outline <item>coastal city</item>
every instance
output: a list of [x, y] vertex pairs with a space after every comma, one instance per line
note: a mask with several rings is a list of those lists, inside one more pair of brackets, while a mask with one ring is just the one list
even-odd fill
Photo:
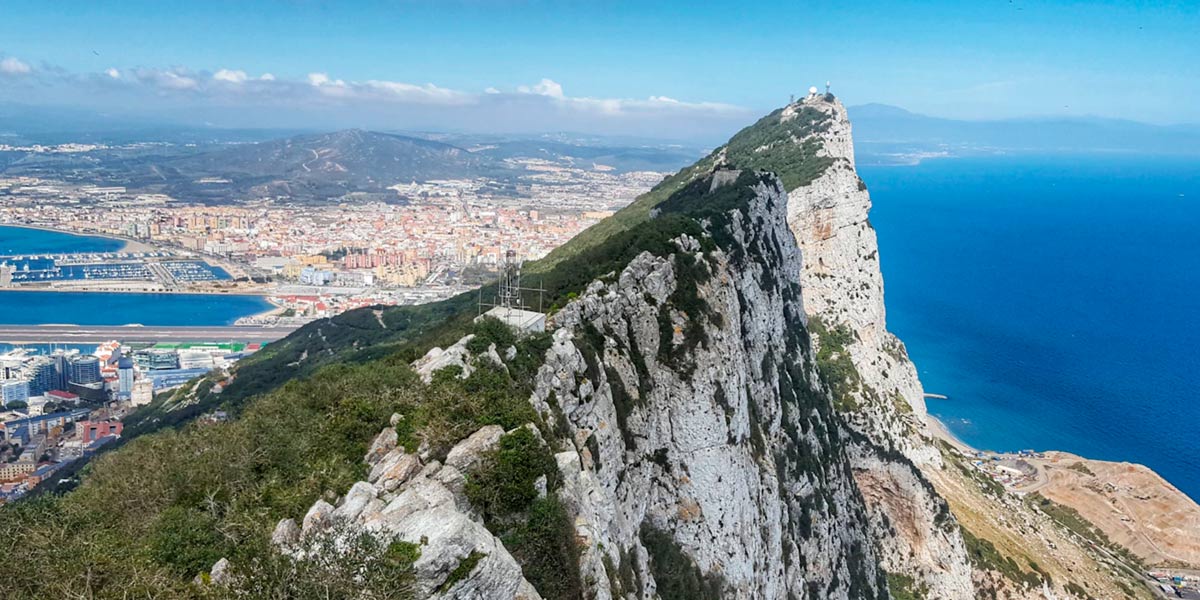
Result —
[[0, 393], [4, 402], [0, 414], [0, 504], [19, 498], [72, 463], [89, 456], [120, 437], [123, 429], [122, 418], [140, 407], [150, 404], [156, 395], [210, 373], [226, 371], [237, 360], [260, 349], [260, 343], [161, 343], [134, 348], [114, 340], [91, 347], [51, 347], [45, 352], [19, 347], [0, 354]]
[[[0, 178], [0, 229], [55, 237], [54, 251], [19, 251], [0, 246], [0, 289], [18, 300], [49, 292], [83, 292], [153, 299], [162, 294], [201, 295], [257, 296], [266, 301], [261, 312], [238, 315], [233, 327], [93, 327], [63, 325], [5, 326], [0, 336], [0, 504], [19, 498], [121, 436], [124, 418], [161, 395], [205, 375], [226, 373], [234, 363], [304, 323], [363, 306], [410, 304], [446, 298], [494, 276], [508, 254], [535, 260], [662, 180], [664, 173], [649, 171], [615, 172], [597, 165], [585, 169], [537, 159], [514, 159], [512, 166], [525, 172], [517, 193], [499, 192], [487, 178], [431, 180], [392, 185], [390, 199], [302, 205], [283, 198], [259, 197], [211, 205], [117, 186], [102, 186], [26, 176]], [[86, 153], [96, 149], [90, 145], [69, 145], [34, 149], [44, 153]], [[67, 311], [54, 322], [71, 323], [77, 318]]]
[[661, 180], [665, 173], [647, 171], [617, 173], [601, 168], [577, 168], [542, 159], [512, 160], [526, 173], [517, 195], [498, 192], [487, 179], [435, 180], [393, 185], [391, 201], [346, 202], [315, 206], [293, 206], [282, 199], [256, 198], [238, 204], [206, 205], [158, 194], [26, 177], [0, 178], [0, 225], [15, 225], [116, 237], [127, 243], [116, 252], [0, 256], [0, 287], [15, 289], [256, 294], [267, 298], [278, 310], [244, 319], [243, 324], [301, 323], [363, 306], [419, 303], [449, 297], [492, 275], [509, 249], [525, 260], [537, 259], [572, 236], [609, 215]]

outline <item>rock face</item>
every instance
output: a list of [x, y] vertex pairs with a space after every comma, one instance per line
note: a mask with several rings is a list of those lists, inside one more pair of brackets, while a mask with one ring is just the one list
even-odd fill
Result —
[[882, 443], [895, 443], [914, 461], [936, 460], [937, 453], [928, 451], [923, 443], [909, 443], [911, 435], [922, 423], [926, 412], [921, 383], [901, 341], [887, 330], [882, 277], [876, 235], [867, 217], [872, 204], [866, 187], [855, 171], [851, 126], [841, 103], [815, 96], [785, 108], [780, 118], [788, 119], [802, 107], [815, 108], [830, 116], [828, 129], [820, 134], [823, 154], [834, 161], [821, 177], [804, 186], [789, 191], [788, 220], [803, 255], [802, 284], [807, 315], [818, 317], [826, 328], [847, 327], [854, 340], [845, 347], [863, 383], [855, 401], [862, 409], [844, 414], [854, 427]]
[[[676, 239], [677, 252], [668, 256], [640, 255], [610, 282], [597, 281], [558, 314], [554, 343], [539, 374], [534, 401], [549, 422], [564, 419], [580, 457], [560, 455], [568, 504], [577, 507], [577, 536], [586, 543], [582, 568], [595, 574], [597, 561], [637, 573], [638, 589], [629, 589], [608, 572], [609, 587], [635, 597], [652, 597], [668, 575], [658, 562], [666, 544], [685, 556], [729, 598], [872, 598], [886, 594], [866, 518], [845, 451], [846, 439], [824, 391], [819, 386], [801, 304], [799, 256], [785, 219], [787, 198], [777, 179], [769, 178], [759, 184], [744, 210], [731, 212], [724, 249], [702, 254], [700, 241], [686, 236]], [[694, 286], [697, 301], [684, 305], [683, 286]]]
[[913, 576], [928, 587], [933, 598], [972, 598], [971, 571], [960, 534], [950, 522], [946, 503], [935, 493], [912, 463], [939, 469], [942, 456], [922, 431], [926, 411], [921, 383], [901, 341], [888, 331], [876, 234], [868, 219], [871, 202], [867, 188], [856, 173], [851, 128], [844, 106], [837, 100], [814, 95], [783, 109], [780, 120], [796, 118], [806, 108], [828, 115], [828, 127], [819, 133], [822, 155], [833, 160], [823, 174], [808, 184], [789, 191], [787, 218], [803, 255], [802, 284], [806, 312], [828, 339], [816, 335], [815, 345], [831, 344], [838, 333], [848, 333], [848, 342], [826, 351], [846, 354], [859, 380], [845, 387], [852, 398], [836, 399], [842, 417], [863, 439], [853, 444], [852, 465], [867, 502], [884, 569]]
[[[553, 343], [537, 373], [531, 402], [554, 427], [562, 484], [556, 491], [574, 520], [582, 580], [591, 598], [672, 598], [687, 577], [707, 597], [838, 599], [887, 597], [887, 585], [848, 452], [851, 432], [843, 429], [817, 373], [801, 300], [799, 255], [786, 221], [787, 196], [777, 178], [756, 175], [743, 205], [708, 223], [704, 240], [681, 234], [672, 241], [673, 252], [659, 257], [644, 251], [619, 273], [595, 282], [557, 314]], [[447, 456], [446, 465], [424, 463], [394, 444], [393, 434], [385, 430], [369, 448], [370, 479], [354, 485], [335, 506], [319, 501], [305, 518], [300, 538], [344, 523], [392, 539], [423, 542], [417, 566], [418, 596], [538, 598], [507, 549], [487, 529], [462, 494], [462, 470], [495, 445], [502, 431], [487, 426], [458, 444]], [[448, 590], [439, 590], [448, 573], [473, 552], [485, 555], [469, 574]], [[286, 540], [295, 534], [283, 525], [277, 539]], [[723, 241], [714, 248], [709, 233]]]

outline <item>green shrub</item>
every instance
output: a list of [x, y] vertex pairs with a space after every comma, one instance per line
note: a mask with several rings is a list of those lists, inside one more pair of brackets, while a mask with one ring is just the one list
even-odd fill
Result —
[[207, 573], [216, 561], [224, 555], [226, 549], [220, 534], [216, 531], [217, 519], [197, 509], [181, 506], [172, 506], [160, 513], [149, 543], [151, 555], [156, 562], [167, 566], [181, 576], [190, 577], [200, 573]]
[[702, 572], [692, 559], [686, 554], [670, 534], [644, 522], [640, 529], [640, 538], [649, 555], [649, 567], [657, 587], [657, 593], [664, 600], [720, 600], [724, 586], [723, 578], [718, 574]]
[[467, 577], [482, 558], [488, 556], [484, 553], [476, 551], [472, 551], [466, 558], [462, 559], [458, 565], [451, 572], [443, 583], [438, 588], [438, 593], [444, 593], [449, 590], [457, 583]]
[[[561, 485], [557, 464], [550, 451], [530, 428], [522, 427], [501, 437], [498, 448], [483, 459], [476, 469], [467, 475], [465, 492], [472, 505], [481, 510], [486, 525], [499, 537], [521, 565], [525, 576], [545, 599], [566, 599], [580, 598], [582, 587], [579, 577], [578, 550], [575, 543], [573, 523], [554, 491]], [[547, 480], [547, 496], [539, 498], [535, 483], [543, 475]]]
[[230, 563], [230, 583], [222, 585], [206, 585], [197, 595], [216, 600], [242, 600], [248, 598], [303, 600], [327, 600], [335, 598], [353, 598], [365, 600], [407, 600], [415, 598], [414, 584], [415, 578], [414, 562], [420, 557], [420, 545], [397, 540], [389, 541], [381, 540], [368, 533], [350, 533], [342, 527], [330, 531], [304, 537], [300, 551], [305, 558], [295, 559], [264, 548], [251, 560]]
[[1042, 577], [1039, 571], [1025, 572], [1013, 558], [1001, 554], [992, 542], [975, 536], [965, 528], [960, 526], [969, 559], [979, 569], [996, 571], [1006, 578], [1020, 585], [1031, 588], [1042, 584]]
[[479, 467], [467, 476], [465, 492], [472, 504], [482, 510], [486, 518], [497, 519], [526, 511], [539, 494], [534, 483], [539, 477], [547, 476], [548, 490], [555, 490], [559, 483], [557, 465], [553, 456], [529, 427], [522, 427], [501, 437], [498, 449], [484, 459]]
[[574, 525], [564, 506], [555, 494], [545, 498], [537, 499], [530, 506], [523, 521], [501, 533], [501, 539], [521, 565], [524, 576], [546, 600], [571, 600], [583, 597], [583, 587], [579, 574], [579, 549], [576, 543]]
[[485, 316], [474, 323], [471, 332], [475, 336], [467, 345], [467, 350], [477, 355], [485, 353], [491, 344], [495, 344], [497, 351], [503, 353], [506, 348], [515, 344], [518, 338], [510, 327], [501, 321], [493, 317]]
[[888, 589], [893, 600], [925, 600], [928, 596], [928, 589], [924, 584], [916, 582], [911, 576], [898, 573], [887, 573], [887, 577]]

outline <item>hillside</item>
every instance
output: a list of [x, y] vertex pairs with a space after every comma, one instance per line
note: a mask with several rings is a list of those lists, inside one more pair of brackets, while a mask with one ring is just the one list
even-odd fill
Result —
[[458, 179], [489, 177], [497, 194], [503, 194], [508, 183], [521, 173], [492, 156], [472, 153], [453, 145], [415, 137], [359, 130], [348, 130], [261, 140], [275, 131], [214, 131], [206, 138], [192, 141], [203, 133], [169, 130], [162, 133], [146, 130], [147, 139], [184, 139], [178, 143], [154, 143], [77, 153], [10, 152], [0, 157], [0, 172], [80, 183], [121, 186], [136, 190], [166, 193], [180, 200], [191, 202], [230, 203], [277, 197], [296, 203], [328, 202], [351, 195], [385, 201], [399, 200], [397, 194], [386, 189], [394, 184], [443, 178]]
[[[835, 97], [814, 95], [776, 111], [526, 270], [547, 290], [551, 331], [519, 335], [493, 319], [474, 322], [476, 292], [425, 306], [363, 309], [311, 324], [241, 364], [232, 383], [218, 391], [209, 381], [159, 400], [130, 420], [125, 445], [93, 462], [75, 490], [60, 496], [43, 495], [0, 510], [1, 546], [22, 560], [0, 561], [0, 576], [12, 597], [89, 597], [646, 598], [910, 599], [1148, 597], [1117, 547], [1095, 545], [1055, 505], [1024, 502], [981, 477], [924, 431], [920, 381], [900, 342], [887, 332], [869, 196], [856, 173], [849, 120]], [[232, 420], [195, 419], [219, 406], [233, 413]]]
[[[192, 156], [147, 161], [136, 169], [147, 182], [157, 176], [165, 179], [171, 194], [180, 197], [265, 197], [284, 195], [302, 201], [335, 198], [354, 191], [378, 192], [395, 183], [441, 178], [469, 178], [500, 172], [501, 168], [488, 158], [474, 155], [458, 147], [422, 139], [360, 130], [346, 130], [330, 133], [298, 136], [284, 139], [233, 146]], [[199, 183], [206, 178], [229, 181], [225, 183]]]

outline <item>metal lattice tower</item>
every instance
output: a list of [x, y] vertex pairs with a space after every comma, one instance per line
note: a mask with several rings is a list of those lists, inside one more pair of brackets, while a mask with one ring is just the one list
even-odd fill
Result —
[[512, 310], [529, 310], [524, 301], [525, 292], [534, 292], [538, 294], [537, 312], [542, 312], [542, 295], [545, 290], [540, 287], [530, 288], [522, 287], [521, 280], [522, 261], [517, 257], [515, 250], [509, 249], [505, 251], [497, 283], [497, 289], [494, 303], [483, 302], [483, 288], [480, 288], [479, 311], [481, 315], [485, 307], [491, 308], [500, 307]]
[[513, 309], [524, 309], [521, 293], [521, 263], [513, 249], [506, 250], [498, 284], [497, 304], [502, 307]]

